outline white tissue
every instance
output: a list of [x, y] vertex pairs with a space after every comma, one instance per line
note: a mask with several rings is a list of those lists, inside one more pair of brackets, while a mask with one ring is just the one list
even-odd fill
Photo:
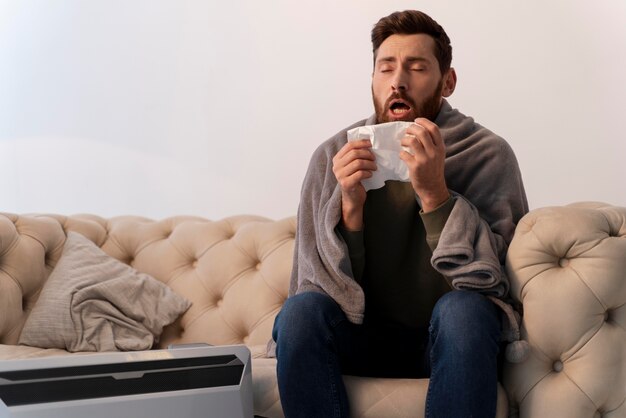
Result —
[[355, 128], [348, 131], [347, 134], [348, 141], [352, 141], [364, 139], [370, 139], [372, 146], [372, 150], [376, 158], [377, 170], [373, 172], [373, 177], [361, 181], [366, 190], [377, 189], [383, 187], [388, 180], [397, 180], [405, 182], [409, 181], [408, 169], [405, 163], [399, 158], [399, 154], [405, 147], [401, 147], [401, 140], [404, 136], [408, 127], [414, 122], [390, 122], [376, 125], [368, 125]]

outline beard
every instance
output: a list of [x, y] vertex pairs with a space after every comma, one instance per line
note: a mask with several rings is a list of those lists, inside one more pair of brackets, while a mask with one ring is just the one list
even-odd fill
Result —
[[[377, 100], [372, 89], [372, 94], [376, 116], [377, 123], [383, 123], [401, 120], [402, 121], [412, 122], [417, 118], [421, 117], [433, 121], [437, 116], [440, 110], [443, 85], [443, 77], [436, 87], [434, 92], [419, 103], [415, 103], [415, 101], [402, 92], [393, 93], [386, 101], [383, 105]], [[391, 119], [389, 116], [390, 102], [397, 99], [401, 99], [405, 101], [411, 106], [411, 110], [402, 119]]]

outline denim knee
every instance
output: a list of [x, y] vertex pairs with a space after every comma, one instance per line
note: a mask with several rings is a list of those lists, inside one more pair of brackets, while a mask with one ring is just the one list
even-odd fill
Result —
[[277, 344], [276, 349], [277, 363], [276, 372], [281, 402], [285, 416], [290, 417], [349, 417], [348, 399], [342, 379], [337, 339], [337, 328], [341, 328], [347, 320], [339, 306], [333, 299], [323, 293], [307, 292], [287, 298], [274, 322], [273, 337]]
[[307, 340], [313, 338], [317, 339], [328, 334], [330, 328], [340, 321], [346, 318], [338, 304], [330, 297], [324, 294], [315, 292], [305, 292], [291, 297], [286, 300], [276, 318], [273, 329], [273, 337], [277, 344], [277, 349], [280, 348], [281, 343], [288, 343], [292, 346], [298, 344], [307, 344]]
[[484, 296], [476, 292], [455, 290], [443, 295], [434, 307], [431, 320], [430, 339], [431, 348], [430, 352], [431, 372], [426, 405], [426, 417], [495, 417], [497, 394], [497, 365], [498, 343], [500, 335], [500, 315], [497, 306]]
[[433, 309], [430, 328], [431, 336], [449, 338], [458, 344], [463, 341], [470, 342], [474, 339], [483, 340], [487, 337], [498, 340], [500, 332], [500, 318], [497, 306], [484, 296], [476, 292], [463, 290], [454, 290], [442, 296]]

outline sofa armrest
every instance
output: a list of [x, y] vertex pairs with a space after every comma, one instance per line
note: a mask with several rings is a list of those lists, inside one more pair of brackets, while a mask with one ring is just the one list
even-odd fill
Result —
[[523, 304], [522, 337], [530, 344], [530, 356], [522, 364], [506, 364], [504, 381], [513, 409], [519, 409], [521, 417], [579, 418], [626, 415], [626, 209], [599, 203], [578, 203], [569, 206], [544, 208], [530, 212], [519, 223], [507, 256], [507, 273], [511, 281], [512, 296]]
[[65, 236], [63, 229], [57, 220], [46, 216], [37, 217], [33, 216], [27, 217], [4, 213], [0, 213], [0, 344], [16, 344], [22, 328], [28, 314], [36, 302], [42, 287], [61, 254]]

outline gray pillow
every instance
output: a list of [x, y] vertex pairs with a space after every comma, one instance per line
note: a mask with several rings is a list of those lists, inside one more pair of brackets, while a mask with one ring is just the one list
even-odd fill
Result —
[[39, 298], [25, 324], [19, 339], [19, 344], [47, 348], [62, 348], [71, 352], [82, 351], [118, 351], [150, 349], [162, 332], [163, 327], [173, 322], [191, 306], [190, 302], [172, 291], [169, 287], [148, 275], [137, 271], [131, 267], [109, 256], [91, 241], [78, 233], [68, 232], [62, 255], [43, 288]]

